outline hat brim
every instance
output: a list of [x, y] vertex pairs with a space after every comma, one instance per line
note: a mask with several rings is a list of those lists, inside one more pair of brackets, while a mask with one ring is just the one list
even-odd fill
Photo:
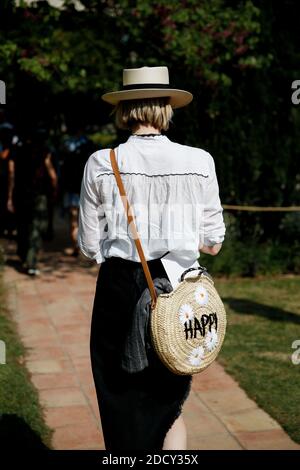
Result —
[[120, 101], [129, 100], [149, 98], [170, 97], [170, 104], [173, 109], [183, 107], [187, 105], [192, 101], [193, 97], [191, 93], [184, 90], [174, 89], [147, 88], [146, 88], [144, 89], [138, 89], [124, 90], [107, 93], [101, 97], [104, 101], [109, 103], [113, 105], [117, 105]]

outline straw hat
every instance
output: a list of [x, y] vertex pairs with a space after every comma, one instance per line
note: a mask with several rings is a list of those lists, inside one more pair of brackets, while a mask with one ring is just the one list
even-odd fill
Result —
[[170, 103], [173, 108], [179, 108], [185, 106], [191, 102], [193, 98], [193, 95], [185, 90], [175, 89], [170, 86], [168, 68], [165, 66], [161, 66], [157, 67], [144, 67], [132, 69], [123, 69], [123, 89], [119, 91], [111, 92], [102, 95], [102, 99], [110, 104], [115, 105], [119, 102], [125, 100], [130, 100], [147, 98], [170, 97]]

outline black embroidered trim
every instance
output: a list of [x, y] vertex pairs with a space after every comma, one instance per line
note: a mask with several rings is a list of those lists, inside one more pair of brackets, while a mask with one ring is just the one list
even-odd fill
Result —
[[[124, 172], [120, 172], [120, 174], [127, 175], [142, 175], [148, 177], [167, 176], [177, 176], [194, 175], [201, 176], [208, 179], [209, 175], [205, 175], [196, 173], [192, 173], [174, 174], [166, 174], [150, 175], [142, 173], [136, 173]], [[108, 175], [106, 176], [113, 175], [115, 174], [113, 172], [109, 172], [105, 173], [102, 173], [97, 175], [96, 178], [98, 178], [99, 176]]]
[[157, 134], [151, 133], [153, 134], [132, 134], [131, 137], [153, 137], [162, 136], [162, 134]]

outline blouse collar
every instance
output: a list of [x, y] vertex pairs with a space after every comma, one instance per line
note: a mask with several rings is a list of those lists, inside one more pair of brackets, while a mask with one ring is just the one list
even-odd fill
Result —
[[133, 141], [137, 142], [150, 141], [167, 141], [169, 140], [166, 135], [159, 134], [155, 135], [152, 135], [152, 134], [148, 136], [144, 135], [130, 135], [128, 139], [129, 142]]

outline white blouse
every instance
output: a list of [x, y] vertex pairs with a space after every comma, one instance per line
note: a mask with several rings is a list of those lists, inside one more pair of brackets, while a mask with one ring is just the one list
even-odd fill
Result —
[[[138, 136], [132, 135], [116, 149], [116, 156], [124, 186], [135, 216], [136, 224], [147, 261], [157, 258], [169, 251], [192, 263], [200, 257], [199, 246], [204, 244], [209, 246], [223, 242], [226, 230], [223, 218], [223, 210], [219, 196], [219, 190], [214, 161], [210, 154], [201, 149], [183, 145], [170, 141], [166, 135], [148, 136]], [[109, 257], [115, 256], [136, 261], [140, 261], [130, 230], [123, 205], [112, 169], [109, 156], [110, 149], [103, 149], [92, 154], [86, 163], [81, 185], [79, 216], [78, 243], [83, 254], [87, 257], [93, 259], [99, 264]]]

